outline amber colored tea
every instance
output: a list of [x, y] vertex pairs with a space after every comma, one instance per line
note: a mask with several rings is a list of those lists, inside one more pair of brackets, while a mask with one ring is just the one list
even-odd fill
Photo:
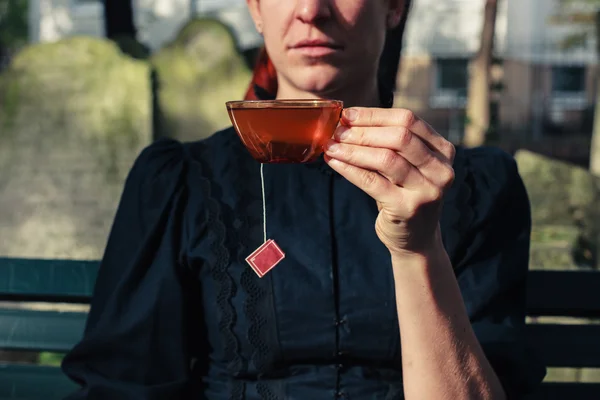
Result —
[[331, 101], [309, 100], [311, 101], [236, 102], [228, 103], [228, 110], [231, 121], [240, 138], [253, 157], [261, 163], [303, 163], [313, 161], [322, 154], [324, 145], [331, 138], [338, 123], [342, 109], [342, 103], [338, 101]]

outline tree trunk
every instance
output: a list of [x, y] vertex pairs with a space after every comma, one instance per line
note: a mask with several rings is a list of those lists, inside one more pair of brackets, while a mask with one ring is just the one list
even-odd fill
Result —
[[385, 88], [391, 90], [395, 90], [396, 84], [396, 80], [399, 69], [400, 59], [403, 41], [403, 36], [407, 19], [411, 5], [411, 0], [405, 0], [404, 7], [404, 12], [401, 20], [398, 26], [392, 30], [388, 31], [383, 51], [380, 59], [378, 72], [380, 84]]
[[[600, 71], [597, 67], [596, 74], [596, 98], [593, 128], [590, 150], [590, 172], [595, 175], [600, 176]], [[596, 15], [597, 56], [600, 61], [600, 11], [598, 11]]]
[[105, 32], [106, 37], [110, 39], [115, 39], [121, 37], [125, 37], [136, 38], [137, 33], [136, 30], [133, 17], [133, 13], [132, 0], [104, 0], [104, 10]]
[[476, 147], [484, 144], [489, 127], [490, 119], [491, 66], [493, 51], [498, 0], [485, 0], [484, 22], [481, 37], [480, 47], [477, 53], [471, 62], [469, 76], [467, 106], [466, 112], [468, 120], [465, 129], [465, 135], [462, 143], [467, 147]]

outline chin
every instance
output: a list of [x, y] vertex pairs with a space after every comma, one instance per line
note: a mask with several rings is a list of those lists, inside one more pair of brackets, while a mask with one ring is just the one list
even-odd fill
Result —
[[322, 97], [326, 97], [328, 93], [334, 92], [339, 88], [343, 86], [344, 79], [343, 74], [339, 69], [329, 65], [320, 65], [316, 66], [312, 66], [304, 67], [294, 72], [294, 76], [292, 76], [290, 80], [296, 87], [302, 91], [316, 94]]

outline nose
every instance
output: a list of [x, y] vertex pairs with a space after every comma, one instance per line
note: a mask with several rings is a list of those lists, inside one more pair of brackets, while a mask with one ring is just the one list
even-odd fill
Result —
[[298, 19], [305, 23], [313, 23], [316, 21], [324, 19], [331, 17], [330, 0], [298, 0], [297, 3], [296, 14]]

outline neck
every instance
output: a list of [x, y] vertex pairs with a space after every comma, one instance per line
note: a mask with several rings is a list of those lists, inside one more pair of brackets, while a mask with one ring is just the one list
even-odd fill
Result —
[[278, 76], [279, 85], [276, 99], [329, 99], [342, 100], [344, 104], [344, 108], [355, 107], [380, 107], [381, 105], [379, 89], [376, 77], [370, 81], [365, 80], [348, 85], [321, 92], [312, 92], [304, 91], [294, 86], [282, 77]]

